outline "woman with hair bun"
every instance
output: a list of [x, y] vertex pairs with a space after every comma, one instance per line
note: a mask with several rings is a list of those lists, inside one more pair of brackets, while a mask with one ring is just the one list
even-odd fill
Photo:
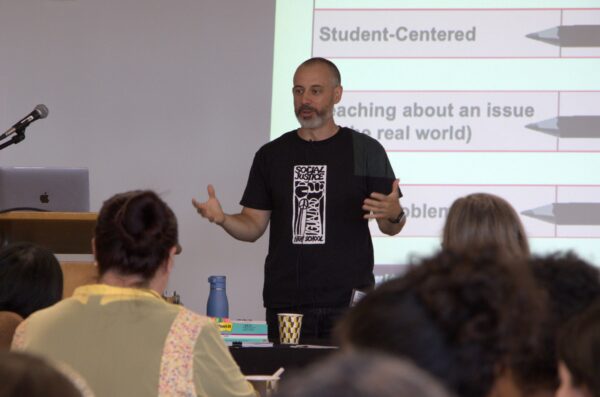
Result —
[[93, 245], [100, 276], [99, 284], [83, 286], [76, 289], [72, 297], [50, 308], [35, 313], [20, 325], [13, 341], [13, 348], [25, 350], [68, 365], [82, 375], [97, 396], [255, 396], [254, 389], [244, 378], [225, 345], [215, 324], [208, 318], [167, 302], [161, 298], [174, 265], [174, 255], [179, 252], [177, 221], [171, 209], [153, 191], [133, 191], [116, 195], [104, 202], [98, 217]]

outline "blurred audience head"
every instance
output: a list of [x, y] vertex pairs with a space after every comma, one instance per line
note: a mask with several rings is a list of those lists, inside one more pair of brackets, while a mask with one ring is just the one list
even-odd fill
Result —
[[51, 251], [31, 243], [22, 242], [8, 245], [0, 250], [0, 311], [13, 311], [25, 319], [35, 311], [51, 306], [62, 298], [63, 288], [63, 275], [59, 262]]
[[548, 394], [553, 394], [559, 386], [559, 376], [556, 361], [556, 346], [557, 336], [561, 327], [576, 315], [584, 310], [600, 297], [600, 273], [598, 269], [571, 253], [564, 253], [532, 258], [530, 262], [536, 281], [546, 292], [548, 299], [548, 315], [541, 328], [541, 334], [535, 349], [520, 362], [513, 365], [513, 372], [515, 380], [521, 390], [530, 395], [537, 391], [546, 390]]
[[0, 397], [80, 397], [83, 395], [76, 386], [64, 375], [44, 360], [35, 356], [23, 353], [11, 352], [0, 352]]
[[597, 301], [581, 313], [572, 318], [560, 332], [558, 342], [558, 351], [560, 386], [556, 394], [557, 397], [600, 397], [600, 300]]
[[11, 346], [14, 335], [16, 329], [23, 320], [21, 316], [14, 312], [8, 311], [0, 311], [0, 351], [9, 350]]
[[344, 353], [337, 353], [322, 362], [318, 363], [299, 373], [290, 379], [283, 382], [276, 396], [281, 397], [310, 397], [314, 396], [327, 397], [450, 397], [449, 393], [431, 376], [408, 361], [372, 352], [355, 351]]
[[536, 338], [538, 317], [543, 315], [543, 295], [536, 287], [528, 267], [515, 261], [502, 262], [494, 251], [475, 253], [458, 253], [446, 250], [411, 266], [403, 276], [383, 284], [365, 297], [349, 312], [339, 325], [337, 331], [342, 346], [376, 350], [402, 357], [406, 357], [441, 381], [456, 395], [464, 397], [486, 397], [491, 391], [494, 384], [508, 365], [510, 357], [517, 356]]
[[139, 276], [142, 280], [147, 281], [153, 278], [157, 271], [167, 260], [175, 248], [179, 251], [177, 222], [174, 213], [158, 195], [151, 191], [131, 191], [124, 193], [118, 194], [105, 201], [98, 216], [94, 239], [95, 255], [101, 277], [109, 271], [126, 276]]
[[510, 257], [528, 257], [530, 252], [526, 234], [519, 217], [513, 207], [505, 200], [495, 195], [484, 193], [475, 193], [457, 199], [450, 207], [443, 231], [443, 239], [442, 244], [444, 248], [458, 251], [467, 250], [481, 250], [490, 247], [500, 247], [499, 252]]

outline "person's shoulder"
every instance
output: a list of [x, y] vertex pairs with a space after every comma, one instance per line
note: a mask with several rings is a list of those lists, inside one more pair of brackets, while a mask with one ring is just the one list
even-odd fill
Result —
[[[73, 309], [77, 303], [73, 298], [66, 298], [49, 307], [36, 311], [31, 314], [21, 322], [15, 331], [15, 338], [20, 340], [23, 339], [25, 334], [29, 334], [30, 330], [34, 332], [42, 332], [47, 329], [51, 329], [64, 323], [64, 318], [69, 316], [73, 311]], [[13, 342], [17, 345], [20, 343]]]
[[79, 301], [71, 297], [62, 300], [58, 302], [53, 305], [39, 310], [34, 312], [28, 317], [27, 317], [26, 321], [30, 323], [39, 321], [41, 322], [61, 316], [71, 311], [75, 307], [80, 305]]
[[178, 312], [175, 320], [179, 325], [186, 329], [195, 329], [199, 330], [207, 325], [213, 324], [215, 320], [209, 317], [197, 313], [182, 306], [172, 305]]
[[258, 150], [255, 155], [255, 159], [260, 159], [265, 161], [269, 161], [269, 159], [278, 158], [281, 154], [283, 152], [293, 146], [298, 139], [296, 133], [297, 130], [293, 130], [285, 133], [271, 141], [266, 143], [262, 146]]
[[293, 130], [283, 134], [269, 142], [265, 143], [259, 150], [258, 152], [268, 152], [272, 150], [276, 150], [280, 147], [289, 144], [293, 142], [297, 139], [296, 135], [298, 130]]

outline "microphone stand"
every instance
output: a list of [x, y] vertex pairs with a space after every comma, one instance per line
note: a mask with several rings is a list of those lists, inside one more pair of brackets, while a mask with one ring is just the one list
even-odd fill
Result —
[[15, 135], [9, 140], [1, 144], [0, 145], [0, 150], [1, 150], [13, 144], [17, 144], [24, 140], [25, 138], [25, 128], [21, 128], [23, 129], [17, 129], [16, 131], [16, 135]]

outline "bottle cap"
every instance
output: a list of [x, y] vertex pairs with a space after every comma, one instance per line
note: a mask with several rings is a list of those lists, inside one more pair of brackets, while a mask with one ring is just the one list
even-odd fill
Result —
[[211, 288], [225, 288], [226, 280], [226, 276], [210, 276], [208, 279], [209, 283], [211, 284]]

